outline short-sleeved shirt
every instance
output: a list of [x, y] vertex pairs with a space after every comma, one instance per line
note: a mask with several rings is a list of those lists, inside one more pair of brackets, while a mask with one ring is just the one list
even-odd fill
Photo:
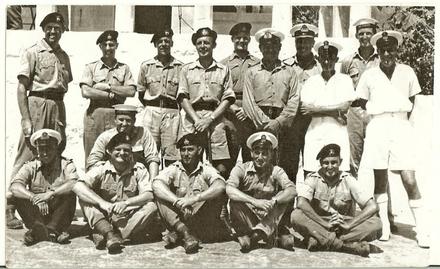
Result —
[[253, 161], [249, 161], [249, 162], [237, 164], [231, 171], [229, 179], [227, 180], [227, 184], [236, 188], [250, 196], [259, 199], [270, 199], [276, 195], [279, 192], [289, 187], [295, 187], [294, 183], [290, 181], [283, 169], [277, 166], [273, 166], [270, 171], [268, 171], [267, 175], [259, 177], [256, 172]]
[[[141, 162], [138, 158], [142, 158], [145, 163], [155, 162], [159, 163], [158, 151], [156, 143], [153, 137], [148, 129], [140, 126], [134, 126], [131, 134], [132, 140], [132, 151], [135, 157], [135, 161]], [[91, 167], [100, 161], [106, 160], [106, 149], [107, 145], [113, 136], [115, 136], [118, 132], [116, 128], [113, 128], [106, 131], [99, 135], [95, 142], [93, 147], [87, 159], [86, 169]]]
[[146, 90], [144, 97], [144, 100], [152, 100], [156, 99], [160, 96], [164, 96], [173, 100], [175, 100], [179, 83], [179, 76], [181, 67], [183, 63], [171, 56], [171, 62], [165, 66], [155, 57], [142, 63], [140, 69], [138, 79], [138, 84]]
[[257, 128], [260, 128], [271, 119], [259, 108], [262, 107], [272, 107], [281, 108], [282, 112], [276, 119], [284, 126], [289, 126], [296, 114], [298, 109], [299, 101], [298, 80], [294, 69], [281, 62], [282, 63], [271, 71], [267, 70], [262, 62], [248, 69], [244, 80], [243, 107], [246, 114], [254, 123]]
[[38, 159], [31, 161], [25, 163], [14, 177], [10, 183], [19, 183], [24, 185], [29, 188], [30, 191], [34, 193], [43, 193], [49, 190], [54, 190], [54, 188], [63, 184], [71, 180], [77, 180], [79, 177], [77, 173], [76, 168], [72, 160], [61, 157], [61, 165], [55, 169], [51, 170], [49, 175], [44, 175], [42, 169], [42, 163]]
[[210, 66], [206, 69], [200, 64], [199, 60], [196, 61], [183, 66], [180, 75], [179, 86], [177, 94], [177, 99], [184, 97], [190, 100], [191, 104], [202, 103], [209, 103], [218, 104], [225, 100], [235, 101], [235, 95], [232, 86], [233, 86], [232, 82], [231, 73], [228, 67], [214, 60]]
[[413, 105], [409, 99], [409, 98], [421, 92], [421, 89], [416, 75], [412, 68], [405, 64], [397, 64], [390, 80], [383, 71], [378, 67], [370, 68], [364, 72], [359, 81], [356, 91], [358, 97], [369, 101], [366, 106], [368, 114], [376, 115], [388, 112], [411, 112]]
[[196, 169], [189, 174], [185, 169], [183, 165], [179, 160], [175, 162], [163, 170], [155, 177], [153, 181], [159, 180], [168, 186], [172, 192], [176, 194], [177, 197], [185, 197], [198, 194], [206, 190], [217, 180], [225, 181], [218, 171], [208, 163], [203, 163], [199, 162]]
[[[284, 60], [283, 59], [283, 63], [294, 68], [295, 71], [297, 75], [299, 87], [301, 87], [302, 87], [307, 79], [314, 75], [320, 74], [321, 72], [321, 68], [317, 61], [313, 59], [308, 65], [305, 69], [301, 67], [300, 66], [297, 58], [296, 55], [291, 57]], [[300, 92], [300, 88], [299, 89]]]
[[152, 192], [151, 182], [149, 179], [149, 175], [148, 171], [142, 163], [134, 163], [126, 170], [120, 174], [119, 174], [109, 160], [105, 162], [101, 162], [95, 167], [86, 173], [83, 179], [79, 179], [87, 184], [95, 193], [108, 202], [113, 202], [124, 201], [131, 197], [133, 197], [146, 192]]
[[340, 172], [339, 180], [331, 187], [317, 171], [307, 176], [302, 187], [298, 189], [298, 196], [303, 197], [309, 200], [315, 212], [319, 215], [326, 216], [330, 215], [336, 211], [340, 214], [348, 216], [354, 216], [356, 208], [356, 203], [363, 208], [372, 197], [365, 193], [357, 180], [347, 172]]
[[244, 81], [244, 77], [248, 68], [252, 67], [260, 62], [260, 59], [250, 54], [246, 55], [245, 59], [240, 58], [237, 53], [234, 52], [233, 54], [221, 61], [221, 63], [229, 67], [231, 73], [233, 85], [233, 89], [236, 95], [237, 99], [242, 99], [243, 87]]
[[17, 78], [24, 76], [30, 80], [29, 90], [33, 91], [53, 93], [65, 93], [68, 89], [68, 83], [73, 80], [69, 58], [66, 52], [59, 47], [51, 48], [43, 38], [31, 47], [25, 50], [21, 57], [18, 75]]
[[341, 64], [341, 70], [340, 68], [341, 73], [346, 74], [350, 74], [355, 71], [354, 70], [358, 71], [359, 78], [364, 72], [364, 71], [370, 68], [379, 66], [380, 60], [379, 56], [376, 51], [366, 59], [362, 58], [362, 57], [359, 53], [359, 51], [357, 51], [345, 59], [344, 59]]
[[100, 58], [100, 60], [87, 64], [84, 71], [80, 83], [79, 83], [81, 87], [84, 84], [92, 88], [96, 83], [106, 83], [110, 84], [114, 86], [128, 86], [130, 85], [136, 87], [136, 84], [132, 76], [132, 74], [129, 68], [126, 64], [116, 61], [116, 64], [113, 66], [107, 66]]

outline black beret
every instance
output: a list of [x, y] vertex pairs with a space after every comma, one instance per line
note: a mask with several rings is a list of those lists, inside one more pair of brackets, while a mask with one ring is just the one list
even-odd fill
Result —
[[177, 141], [176, 146], [179, 149], [184, 146], [192, 145], [199, 146], [203, 147], [205, 143], [204, 139], [201, 136], [201, 134], [198, 134], [190, 133], [183, 136]]
[[192, 38], [192, 42], [194, 46], [195, 45], [198, 38], [205, 36], [209, 36], [212, 37], [214, 42], [216, 41], [217, 37], [217, 33], [213, 30], [212, 30], [208, 27], [204, 27], [206, 28], [201, 28], [196, 31], [197, 32], [193, 34], [191, 40]]
[[174, 34], [171, 28], [167, 27], [168, 28], [165, 28], [155, 32], [151, 40], [151, 43], [155, 44], [157, 40], [163, 37], [167, 37], [172, 38], [173, 34]]
[[114, 149], [117, 146], [121, 144], [130, 144], [131, 146], [131, 140], [129, 136], [125, 133], [118, 133], [111, 138], [106, 147], [106, 149], [110, 151]]
[[250, 23], [242, 22], [234, 25], [230, 30], [229, 35], [233, 36], [234, 35], [239, 34], [237, 33], [243, 32], [247, 34], [250, 34], [250, 31], [252, 27]]
[[44, 28], [46, 24], [51, 23], [58, 23], [62, 25], [63, 29], [65, 28], [64, 22], [64, 18], [63, 17], [60, 13], [56, 12], [54, 12], [45, 16], [43, 20], [41, 21], [40, 25], [43, 29]]
[[316, 160], [321, 160], [327, 157], [340, 157], [340, 146], [336, 144], [329, 144], [325, 146], [319, 151], [319, 152], [316, 157]]
[[103, 42], [108, 41], [117, 41], [118, 36], [118, 32], [113, 30], [106, 30], [99, 36], [96, 42], [97, 45]]

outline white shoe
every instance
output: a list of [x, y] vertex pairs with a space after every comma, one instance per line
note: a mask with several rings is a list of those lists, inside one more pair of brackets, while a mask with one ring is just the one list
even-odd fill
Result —
[[422, 248], [430, 248], [430, 237], [428, 235], [421, 233], [416, 235], [416, 239], [419, 247]]

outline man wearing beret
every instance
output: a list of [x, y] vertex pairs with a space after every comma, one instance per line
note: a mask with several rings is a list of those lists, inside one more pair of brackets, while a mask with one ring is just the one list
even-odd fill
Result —
[[335, 65], [338, 60], [338, 53], [341, 49], [340, 45], [331, 41], [326, 40], [317, 43], [314, 50], [318, 52], [318, 60], [321, 66], [322, 72], [309, 78], [304, 84], [301, 91], [301, 101], [300, 112], [304, 115], [311, 116], [312, 119], [309, 125], [305, 136], [304, 157], [304, 164], [303, 168], [305, 173], [316, 172], [319, 168], [319, 162], [315, 159], [316, 155], [324, 145], [332, 143], [340, 145], [342, 159], [341, 170], [345, 171], [349, 171], [349, 143], [348, 134], [346, 126], [345, 115], [352, 101], [356, 99], [351, 78], [348, 75], [335, 72]]
[[374, 191], [376, 200], [379, 206], [379, 215], [383, 225], [382, 236], [381, 240], [388, 240], [390, 236], [390, 225], [388, 220], [387, 207], [388, 196], [386, 192], [388, 183], [388, 169], [399, 172], [409, 199], [409, 205], [416, 221], [417, 229], [417, 239], [419, 247], [429, 247], [428, 229], [424, 211], [422, 197], [416, 181], [414, 155], [415, 157], [414, 139], [414, 132], [408, 118], [412, 110], [415, 97], [421, 90], [416, 74], [410, 66], [396, 62], [398, 46], [403, 42], [402, 34], [396, 31], [386, 30], [375, 34], [371, 39], [371, 43], [377, 46], [380, 59], [380, 65], [366, 70], [360, 79], [356, 91], [359, 105], [371, 116], [371, 120], [367, 127], [363, 156], [366, 167], [374, 169], [375, 187]]
[[[288, 206], [293, 200], [296, 195], [296, 190], [295, 185], [288, 177], [282, 168], [273, 165], [272, 160], [274, 156], [274, 149], [278, 146], [278, 141], [274, 135], [268, 132], [258, 132], [251, 135], [247, 140], [247, 145], [251, 150], [252, 161], [236, 165], [232, 170], [226, 185], [226, 192], [230, 199], [230, 207], [232, 224], [237, 231], [239, 243], [243, 252], [247, 252], [256, 247], [259, 241], [263, 240], [268, 243], [275, 238], [279, 223]], [[283, 233], [280, 238], [280, 247], [293, 249], [293, 240], [287, 243], [288, 235]]]
[[[376, 20], [369, 18], [361, 18], [353, 24], [356, 28], [356, 35], [355, 35], [359, 42], [359, 49], [342, 61], [341, 68], [341, 73], [347, 74], [357, 81], [366, 69], [378, 66], [379, 64], [379, 56], [370, 41], [372, 36], [376, 33], [378, 27], [378, 23]], [[363, 150], [366, 127], [369, 121], [368, 113], [359, 107], [350, 107], [347, 114], [347, 127], [349, 135], [350, 147], [350, 173], [356, 177], [358, 171]], [[354, 87], [356, 88], [358, 82], [354, 82]]]
[[242, 161], [250, 161], [250, 152], [246, 145], [246, 141], [252, 132], [253, 128], [253, 124], [245, 115], [242, 107], [243, 93], [243, 82], [247, 69], [257, 64], [261, 61], [249, 53], [248, 49], [248, 45], [251, 40], [250, 35], [250, 31], [252, 27], [250, 23], [242, 22], [234, 25], [231, 29], [229, 33], [234, 46], [234, 51], [230, 56], [221, 61], [224, 65], [228, 66], [231, 72], [233, 87], [234, 92], [236, 96], [236, 100], [234, 104], [232, 104], [225, 115], [226, 119], [225, 125], [226, 124], [228, 139], [228, 144], [232, 161], [235, 162], [241, 148]]
[[[315, 43], [315, 38], [318, 33], [318, 28], [313, 25], [305, 23], [301, 23], [293, 26], [290, 32], [295, 39], [295, 43], [296, 55], [286, 59], [282, 62], [294, 68], [298, 78], [298, 92], [301, 93], [301, 88], [308, 78], [321, 72], [320, 67], [315, 56], [312, 52], [312, 49]], [[293, 121], [293, 125], [290, 129], [289, 143], [286, 145], [291, 147], [286, 151], [289, 155], [284, 159], [290, 163], [283, 166], [288, 176], [295, 182], [299, 166], [300, 154], [302, 154], [302, 160], [304, 157], [304, 138], [309, 124], [311, 120], [310, 116], [306, 116], [300, 113], [297, 113]]]
[[117, 133], [108, 143], [106, 151], [110, 159], [98, 165], [86, 173], [85, 177], [76, 183], [73, 189], [80, 199], [81, 208], [93, 231], [92, 236], [96, 249], [102, 249], [107, 248], [110, 253], [114, 253], [120, 251], [122, 243], [145, 240], [147, 233], [152, 234], [157, 207], [153, 201], [153, 195], [147, 169], [140, 163], [134, 161], [132, 152], [131, 139], [124, 133]]
[[157, 148], [160, 149], [166, 166], [173, 162], [179, 158], [177, 149], [175, 145], [177, 140], [179, 125], [179, 112], [176, 97], [179, 81], [180, 70], [182, 66], [182, 62], [174, 58], [171, 54], [171, 49], [173, 45], [173, 33], [172, 29], [166, 27], [156, 32], [152, 37], [151, 42], [157, 50], [157, 55], [153, 58], [143, 62], [141, 65], [138, 80], [138, 96], [140, 101], [145, 107], [142, 113], [143, 125], [149, 129], [153, 136], [156, 142]]
[[218, 241], [227, 238], [227, 231], [224, 225], [220, 219], [220, 212], [225, 200], [225, 181], [218, 171], [208, 163], [202, 163], [200, 160], [203, 148], [203, 139], [200, 134], [186, 134], [177, 142], [177, 146], [180, 150], [181, 160], [177, 161], [160, 172], [153, 181], [153, 189], [159, 212], [170, 233], [163, 238], [167, 244], [166, 249], [175, 246], [182, 241], [186, 253], [194, 253], [198, 251], [199, 247], [199, 240], [206, 242]]
[[[379, 208], [372, 197], [368, 196], [362, 189], [358, 181], [347, 172], [339, 170], [341, 164], [340, 147], [335, 144], [328, 144], [321, 149], [316, 157], [321, 166], [319, 170], [307, 176], [302, 187], [298, 189], [298, 207], [292, 212], [291, 221], [294, 229], [304, 236], [309, 251], [324, 250], [344, 252], [364, 256], [368, 256], [370, 252], [370, 246], [367, 241], [374, 241], [381, 229], [380, 219], [375, 215]], [[362, 209], [356, 216], [356, 204]]]
[[212, 163], [223, 176], [227, 174], [232, 164], [228, 147], [224, 122], [224, 116], [225, 112], [235, 101], [231, 73], [228, 67], [216, 61], [213, 57], [213, 51], [216, 46], [217, 33], [207, 27], [198, 29], [192, 36], [192, 42], [196, 49], [199, 57], [196, 61], [187, 64], [182, 67], [177, 95], [178, 102], [183, 109], [182, 118], [182, 135], [195, 132], [204, 134], [208, 139], [207, 151], [208, 157]]
[[84, 98], [90, 99], [89, 106], [84, 117], [84, 137], [83, 137], [85, 153], [85, 160], [88, 157], [96, 139], [102, 132], [115, 127], [114, 118], [114, 110], [112, 106], [116, 104], [124, 104], [126, 97], [134, 97], [136, 90], [136, 84], [132, 77], [132, 74], [127, 64], [116, 61], [115, 54], [118, 44], [117, 40], [118, 36], [118, 31], [108, 30], [102, 33], [98, 38], [96, 42], [102, 52], [102, 56], [100, 60], [87, 64], [83, 73], [83, 75], [79, 84]]
[[[17, 96], [19, 109], [21, 114], [21, 123], [22, 129], [18, 146], [18, 150], [10, 178], [12, 179], [24, 163], [33, 159], [36, 154], [35, 149], [30, 146], [29, 139], [35, 131], [45, 128], [56, 130], [61, 134], [62, 140], [58, 149], [62, 152], [64, 150], [66, 141], [65, 129], [66, 123], [65, 106], [63, 102], [63, 98], [68, 89], [68, 83], [72, 81], [72, 75], [69, 57], [65, 51], [59, 46], [59, 41], [65, 29], [64, 19], [60, 14], [55, 12], [47, 15], [42, 21], [40, 25], [44, 33], [44, 38], [31, 47], [25, 50], [21, 57], [18, 75], [17, 74], [18, 81]], [[14, 215], [15, 209], [8, 201], [6, 211], [6, 222], [8, 228], [22, 228], [22, 224]]]
[[260, 63], [248, 69], [244, 79], [243, 98], [243, 108], [245, 113], [253, 122], [256, 129], [270, 132], [279, 138], [280, 144], [278, 158], [275, 158], [283, 169], [289, 170], [291, 165], [287, 150], [289, 149], [287, 144], [291, 142], [288, 137], [289, 126], [290, 127], [297, 112], [299, 103], [298, 79], [295, 70], [291, 67], [280, 61], [278, 56], [282, 46], [281, 42], [284, 38], [283, 33], [271, 28], [265, 28], [260, 30], [255, 34], [255, 38], [263, 55], [263, 58]]
[[24, 244], [28, 246], [36, 243], [40, 241], [50, 241], [62, 244], [67, 243], [69, 238], [67, 231], [73, 219], [76, 206], [76, 196], [71, 190], [78, 178], [75, 166], [72, 160], [62, 157], [60, 153], [59, 147], [62, 141], [62, 137], [60, 133], [51, 129], [41, 129], [33, 133], [30, 139], [30, 144], [37, 149], [37, 158], [24, 164], [12, 180], [10, 188], [15, 204], [22, 219], [28, 229], [24, 236]]
[[148, 171], [151, 180], [158, 174], [159, 166], [159, 160], [158, 153], [155, 141], [149, 130], [147, 128], [139, 126], [134, 126], [136, 117], [137, 109], [135, 106], [122, 104], [113, 105], [115, 112], [115, 119], [114, 119], [116, 127], [105, 131], [98, 136], [88, 157], [86, 163], [86, 171], [90, 170], [95, 165], [99, 165], [101, 161], [106, 161], [109, 157], [106, 153], [107, 146], [112, 137], [119, 133], [124, 133], [130, 138], [131, 142], [134, 161], [144, 164]]

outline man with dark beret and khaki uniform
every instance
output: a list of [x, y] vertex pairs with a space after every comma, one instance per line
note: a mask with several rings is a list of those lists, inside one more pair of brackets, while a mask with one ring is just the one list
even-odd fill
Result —
[[[22, 129], [18, 146], [18, 150], [10, 178], [14, 178], [15, 175], [25, 162], [32, 160], [36, 154], [36, 150], [29, 144], [29, 139], [35, 131], [45, 128], [56, 130], [61, 134], [62, 139], [59, 147], [60, 153], [64, 150], [66, 142], [65, 128], [66, 124], [65, 106], [63, 100], [64, 95], [68, 89], [68, 83], [72, 81], [72, 75], [69, 57], [65, 51], [59, 46], [59, 41], [65, 29], [64, 20], [61, 14], [55, 12], [47, 15], [42, 21], [40, 25], [44, 33], [44, 38], [31, 47], [25, 50], [21, 57], [18, 75], [17, 74], [18, 81], [17, 96], [19, 108], [21, 115], [21, 123]], [[6, 224], [8, 228], [22, 228], [22, 223], [14, 216], [15, 208], [7, 201], [6, 214]], [[7, 193], [8, 199], [11, 193]]]
[[246, 141], [252, 132], [253, 130], [253, 124], [251, 120], [247, 118], [242, 108], [243, 92], [243, 85], [244, 77], [248, 68], [252, 67], [260, 62], [258, 58], [249, 53], [248, 46], [251, 40], [250, 31], [252, 27], [250, 23], [242, 22], [234, 25], [230, 30], [229, 34], [234, 45], [234, 50], [232, 54], [220, 62], [230, 68], [234, 92], [236, 96], [236, 100], [234, 104], [232, 104], [225, 114], [228, 139], [228, 144], [232, 161], [235, 162], [241, 149], [241, 156], [243, 161], [250, 161], [250, 152], [246, 145]]
[[140, 101], [145, 107], [141, 117], [143, 126], [149, 129], [155, 139], [157, 147], [161, 152], [162, 157], [166, 166], [179, 159], [179, 155], [176, 146], [180, 120], [178, 106], [176, 99], [177, 91], [179, 83], [179, 74], [183, 63], [175, 58], [171, 55], [171, 49], [173, 45], [173, 30], [165, 27], [154, 34], [151, 40], [157, 50], [157, 55], [153, 58], [143, 62], [141, 65], [138, 78], [138, 97]]
[[[320, 66], [315, 58], [316, 56], [312, 53], [312, 49], [315, 43], [315, 38], [318, 33], [318, 28], [313, 25], [305, 23], [301, 23], [293, 26], [290, 32], [295, 39], [295, 44], [296, 54], [293, 56], [284, 60], [285, 64], [294, 68], [298, 78], [298, 91], [301, 96], [301, 89], [305, 82], [308, 78], [321, 72]], [[304, 137], [311, 119], [310, 117], [297, 112], [293, 122], [293, 126], [290, 128], [289, 137], [290, 143], [285, 146], [291, 147], [286, 150], [288, 155], [285, 160], [291, 164], [284, 166], [285, 172], [295, 183], [299, 165], [300, 155], [304, 160]]]
[[[252, 161], [236, 165], [232, 170], [226, 185], [226, 192], [230, 199], [230, 207], [232, 224], [237, 231], [239, 244], [240, 243], [242, 252], [248, 252], [257, 246], [258, 241], [263, 240], [268, 244], [271, 244], [277, 235], [279, 223], [289, 204], [293, 200], [296, 195], [296, 190], [295, 185], [288, 177], [281, 167], [273, 165], [272, 160], [274, 156], [274, 150], [278, 145], [278, 141], [274, 135], [268, 132], [258, 132], [251, 135], [247, 140], [247, 145], [251, 150]], [[292, 250], [293, 248], [293, 237], [283, 233], [279, 238], [278, 246]]]
[[291, 165], [288, 153], [289, 146], [286, 145], [293, 142], [289, 140], [288, 132], [294, 118], [297, 113], [299, 102], [298, 79], [295, 70], [278, 59], [279, 54], [284, 36], [281, 32], [271, 28], [265, 28], [260, 30], [255, 34], [255, 38], [259, 44], [259, 48], [263, 55], [263, 58], [260, 63], [248, 69], [244, 80], [243, 95], [243, 108], [247, 116], [253, 121], [256, 130], [262, 130], [270, 132], [277, 136], [280, 142], [279, 151], [275, 159], [283, 169], [289, 170]]
[[108, 30], [102, 33], [98, 38], [96, 42], [102, 52], [102, 56], [100, 60], [87, 64], [84, 71], [79, 85], [82, 91], [82, 96], [90, 100], [89, 106], [85, 114], [84, 121], [84, 138], [85, 159], [86, 161], [97, 137], [104, 131], [115, 127], [113, 105], [117, 104], [121, 104], [125, 102], [126, 97], [134, 97], [136, 90], [136, 84], [132, 77], [132, 74], [127, 64], [116, 61], [115, 54], [118, 44], [117, 40], [118, 31]]
[[37, 149], [37, 158], [24, 164], [12, 180], [10, 190], [14, 198], [19, 213], [29, 231], [24, 234], [24, 244], [29, 246], [41, 241], [50, 241], [64, 244], [68, 242], [69, 234], [66, 232], [70, 225], [74, 216], [76, 205], [76, 196], [71, 190], [78, 178], [75, 166], [72, 160], [62, 157], [59, 148], [62, 141], [62, 137], [60, 133], [51, 129], [41, 129], [32, 134], [29, 143]]
[[181, 135], [195, 132], [204, 134], [209, 140], [207, 154], [214, 167], [219, 170], [222, 175], [226, 175], [232, 165], [226, 137], [224, 118], [225, 111], [235, 102], [231, 73], [228, 67], [216, 61], [213, 57], [213, 51], [216, 46], [217, 33], [207, 27], [198, 29], [192, 36], [192, 42], [196, 49], [199, 57], [196, 61], [187, 64], [182, 67], [177, 95], [177, 101], [183, 109], [182, 114], [182, 130]]

